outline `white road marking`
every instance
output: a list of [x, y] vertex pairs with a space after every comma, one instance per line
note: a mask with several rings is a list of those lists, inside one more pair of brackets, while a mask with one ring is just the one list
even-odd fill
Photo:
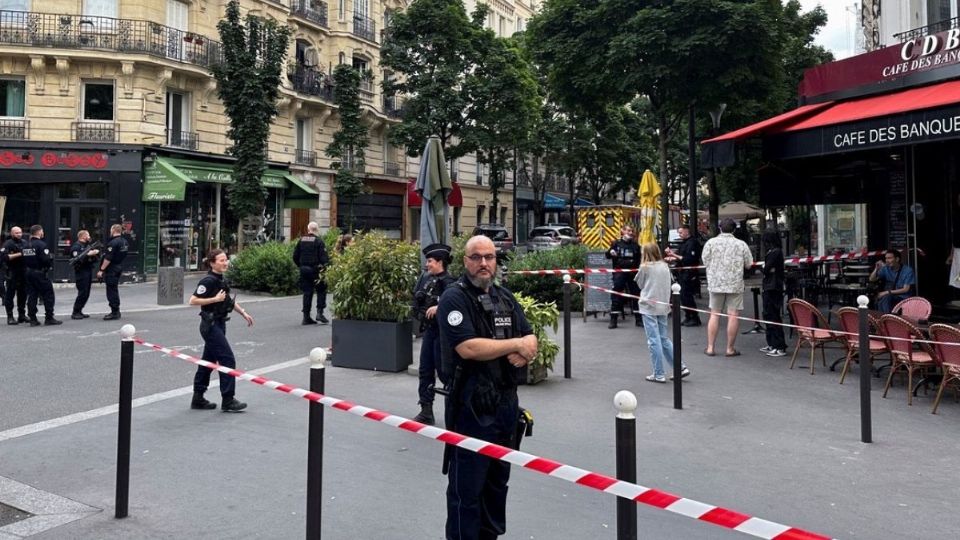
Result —
[[[15, 428], [0, 432], [0, 442], [13, 439], [40, 432], [116, 413], [118, 409], [117, 403], [107, 406], [83, 412], [76, 413]], [[193, 390], [192, 385], [134, 399], [131, 407], [136, 408], [172, 398], [191, 394]], [[260, 375], [305, 364], [310, 362], [309, 356], [295, 359], [248, 371], [253, 374]], [[218, 387], [218, 382], [211, 381], [211, 388]]]

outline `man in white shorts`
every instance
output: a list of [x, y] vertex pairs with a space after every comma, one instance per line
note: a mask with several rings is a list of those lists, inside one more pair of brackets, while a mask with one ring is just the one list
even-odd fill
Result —
[[707, 327], [708, 342], [704, 353], [708, 356], [715, 356], [715, 344], [719, 329], [720, 313], [727, 313], [727, 344], [725, 356], [740, 356], [740, 352], [735, 349], [735, 342], [739, 328], [738, 314], [743, 308], [744, 279], [743, 270], [752, 267], [753, 258], [749, 248], [745, 242], [734, 237], [733, 233], [736, 228], [736, 221], [727, 217], [720, 222], [720, 235], [707, 241], [702, 250], [702, 260], [706, 268], [709, 303], [711, 313]]

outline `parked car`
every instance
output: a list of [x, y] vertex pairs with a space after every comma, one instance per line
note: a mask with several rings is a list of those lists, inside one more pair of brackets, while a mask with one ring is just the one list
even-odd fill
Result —
[[504, 225], [498, 224], [479, 224], [473, 230], [472, 235], [475, 236], [481, 234], [491, 239], [495, 245], [498, 261], [504, 257], [508, 253], [514, 251], [514, 243], [509, 232]]
[[558, 248], [567, 245], [579, 244], [579, 239], [575, 230], [571, 227], [564, 225], [547, 225], [534, 228], [529, 234], [526, 244], [529, 250], [534, 251], [549, 250]]

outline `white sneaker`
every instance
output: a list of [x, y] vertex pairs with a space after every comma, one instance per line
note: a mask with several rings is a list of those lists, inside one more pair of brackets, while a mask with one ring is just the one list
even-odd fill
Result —
[[660, 376], [656, 376], [652, 374], [645, 377], [646, 380], [652, 382], [662, 383], [666, 383], [666, 377], [662, 375]]
[[769, 357], [781, 357], [786, 356], [786, 354], [785, 350], [777, 349], [773, 349], [765, 354]]
[[[690, 371], [686, 366], [684, 366], [681, 371], [681, 379], [685, 378], [689, 376], [691, 372]], [[669, 378], [670, 380], [674, 380], [674, 376], [672, 374]]]
[[774, 350], [772, 347], [768, 346], [764, 346], [759, 349], [759, 351], [766, 354]]

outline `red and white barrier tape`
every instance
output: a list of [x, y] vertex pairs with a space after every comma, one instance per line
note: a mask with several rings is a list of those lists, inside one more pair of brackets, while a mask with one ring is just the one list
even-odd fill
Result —
[[830, 537], [776, 523], [723, 508], [680, 497], [670, 493], [623, 481], [551, 460], [470, 437], [332, 397], [281, 383], [194, 357], [135, 337], [135, 343], [183, 360], [254, 383], [375, 421], [524, 468], [681, 515], [767, 540], [826, 540]]
[[[507, 271], [506, 274], [532, 275], [599, 274], [606, 274], [628, 272], [637, 272], [639, 268], [584, 268], [582, 269], [554, 269], [520, 270]], [[862, 250], [843, 254], [812, 257], [797, 257], [784, 260], [786, 264], [825, 262], [883, 255], [884, 251], [871, 251]], [[700, 264], [700, 266], [672, 267], [673, 271], [701, 269], [707, 268]], [[758, 267], [763, 266], [764, 262], [756, 262], [751, 266]]]

